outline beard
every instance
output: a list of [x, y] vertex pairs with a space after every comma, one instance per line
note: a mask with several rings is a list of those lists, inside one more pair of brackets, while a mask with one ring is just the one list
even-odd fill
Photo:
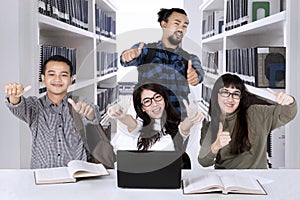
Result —
[[168, 37], [169, 42], [173, 45], [179, 45], [181, 43], [183, 36], [184, 35], [180, 32], [174, 32], [173, 34]]

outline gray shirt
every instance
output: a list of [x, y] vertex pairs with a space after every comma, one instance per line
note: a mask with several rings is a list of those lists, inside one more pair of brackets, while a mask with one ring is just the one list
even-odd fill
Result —
[[[6, 98], [6, 104], [13, 114], [28, 124], [32, 134], [32, 145], [31, 168], [48, 168], [66, 166], [69, 161], [74, 160], [87, 160], [87, 154], [80, 136], [76, 129], [72, 116], [70, 114], [67, 99], [67, 95], [57, 106], [51, 102], [46, 94], [45, 96], [38, 98], [33, 96], [26, 98], [22, 96], [19, 104], [15, 105], [11, 104]], [[91, 123], [99, 123], [101, 117], [99, 111], [95, 105], [88, 103], [94, 108], [96, 119]], [[83, 120], [86, 122], [89, 120]]]

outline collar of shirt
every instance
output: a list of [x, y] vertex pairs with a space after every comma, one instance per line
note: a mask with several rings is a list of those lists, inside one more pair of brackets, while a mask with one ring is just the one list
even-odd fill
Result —
[[179, 52], [183, 49], [180, 47], [178, 45], [176, 49], [167, 48], [165, 47], [164, 46], [161, 40], [159, 42], [158, 40], [157, 47], [157, 48], [162, 49], [175, 53]]
[[[47, 95], [45, 95], [42, 97], [42, 101], [44, 102], [45, 107], [50, 107], [54, 106], [54, 104], [49, 98]], [[63, 106], [67, 106], [68, 104], [68, 100], [67, 102], [68, 96], [66, 95], [59, 104], [58, 106], [62, 105]]]

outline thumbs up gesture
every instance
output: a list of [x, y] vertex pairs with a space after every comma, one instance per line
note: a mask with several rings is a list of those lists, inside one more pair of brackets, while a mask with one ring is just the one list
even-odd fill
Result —
[[192, 123], [194, 125], [199, 123], [204, 119], [204, 115], [200, 110], [191, 108], [185, 99], [184, 98], [183, 102], [187, 111], [187, 118], [191, 124]]
[[192, 62], [190, 59], [188, 62], [187, 76], [187, 80], [189, 84], [194, 86], [198, 84], [199, 82], [198, 75], [196, 71], [192, 66]]
[[289, 105], [293, 103], [294, 102], [294, 98], [284, 92], [277, 92], [269, 88], [267, 88], [268, 91], [275, 96], [275, 100], [278, 104], [283, 105]]
[[197, 109], [191, 108], [185, 99], [184, 98], [183, 102], [187, 111], [187, 117], [181, 122], [180, 127], [181, 130], [183, 134], [188, 135], [190, 131], [190, 128], [194, 125], [198, 124], [203, 120], [205, 116], [204, 115], [201, 111]]
[[5, 85], [4, 90], [5, 90], [5, 94], [7, 94], [9, 98], [10, 103], [14, 104], [15, 105], [19, 103], [20, 101], [20, 97], [30, 90], [31, 88], [31, 86], [28, 86], [24, 88], [22, 84], [18, 83], [12, 83]]
[[144, 46], [144, 42], [141, 42], [138, 47], [139, 48], [133, 48], [125, 51], [122, 55], [122, 61], [125, 62], [129, 62], [138, 57], [141, 53]]
[[76, 112], [86, 117], [88, 120], [93, 121], [95, 117], [94, 111], [92, 107], [92, 106], [85, 102], [79, 101], [76, 103], [70, 98], [68, 98], [68, 101], [72, 106]]
[[223, 126], [221, 122], [219, 124], [218, 135], [217, 133], [217, 138], [213, 144], [212, 143], [211, 149], [214, 154], [217, 154], [218, 151], [225, 146], [228, 145], [231, 140], [230, 133], [226, 131], [223, 131]]
[[130, 104], [131, 100], [130, 102], [131, 99], [129, 99], [126, 106], [124, 108], [119, 104], [115, 104], [113, 105], [108, 108], [108, 112], [107, 112], [109, 117], [113, 119], [121, 119], [125, 117], [125, 115], [126, 115], [131, 103]]

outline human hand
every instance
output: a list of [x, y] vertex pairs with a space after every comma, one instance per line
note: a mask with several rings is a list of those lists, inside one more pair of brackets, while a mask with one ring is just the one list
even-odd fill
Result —
[[11, 83], [6, 85], [5, 86], [5, 93], [9, 96], [15, 97], [19, 97], [23, 95], [27, 92], [32, 88], [30, 85], [24, 88], [22, 84], [18, 83]]
[[212, 143], [211, 149], [214, 154], [216, 154], [219, 150], [220, 149], [227, 145], [228, 145], [231, 140], [230, 133], [227, 131], [223, 131], [223, 126], [221, 122], [219, 124], [218, 135], [217, 133], [217, 138], [213, 144]]
[[196, 124], [200, 123], [205, 117], [205, 116], [199, 109], [191, 108], [186, 100], [184, 98], [183, 103], [184, 104], [187, 111], [187, 118], [191, 124], [195, 125]]
[[124, 118], [127, 113], [128, 110], [130, 106], [130, 99], [129, 99], [127, 104], [124, 108], [119, 104], [115, 104], [111, 106], [108, 108], [108, 112], [107, 112], [109, 117], [113, 119], [120, 119]]
[[194, 86], [198, 84], [199, 82], [198, 75], [196, 71], [192, 66], [192, 62], [190, 59], [188, 62], [187, 76], [187, 80], [190, 85]]
[[275, 96], [275, 100], [278, 104], [283, 105], [289, 105], [293, 103], [294, 102], [294, 98], [286, 93], [284, 92], [277, 92], [269, 88], [267, 88], [268, 91]]
[[7, 94], [9, 98], [10, 103], [14, 104], [18, 104], [20, 100], [20, 97], [30, 90], [33, 87], [29, 86], [28, 86], [24, 88], [22, 84], [18, 83], [11, 83], [6, 85], [5, 86], [5, 94]]
[[144, 46], [144, 42], [141, 42], [138, 47], [139, 48], [133, 48], [125, 51], [122, 55], [122, 61], [125, 62], [129, 62], [136, 58], [141, 54], [142, 50], [142, 49]]
[[68, 98], [68, 101], [72, 106], [76, 112], [86, 117], [88, 120], [93, 121], [95, 117], [94, 111], [92, 107], [92, 106], [85, 102], [79, 101], [76, 103], [70, 98]]
[[201, 122], [204, 118], [204, 115], [200, 110], [191, 108], [185, 99], [184, 98], [183, 102], [187, 111], [187, 117], [180, 123], [180, 127], [181, 131], [184, 135], [188, 135], [192, 126], [197, 124]]

